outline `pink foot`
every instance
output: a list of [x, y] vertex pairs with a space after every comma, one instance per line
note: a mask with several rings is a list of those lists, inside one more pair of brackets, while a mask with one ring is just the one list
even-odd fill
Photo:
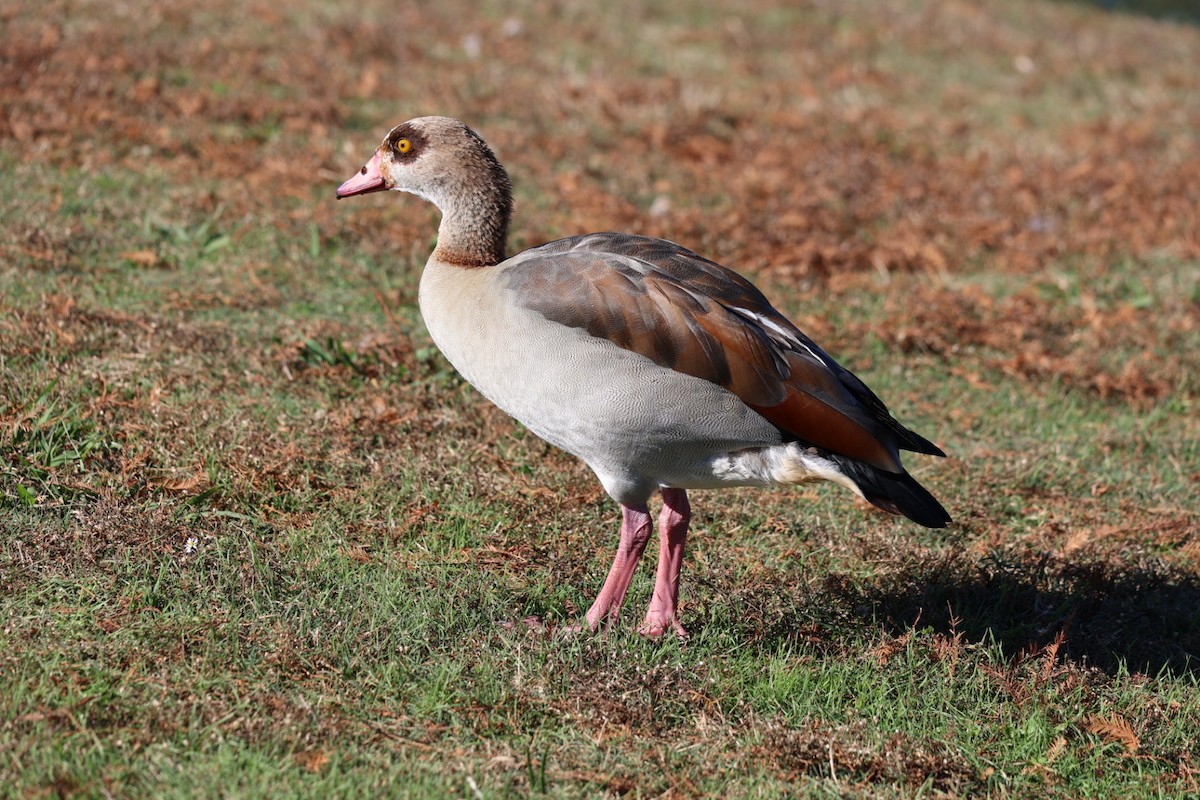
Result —
[[687, 633], [678, 619], [678, 591], [687, 531], [690, 519], [690, 505], [684, 490], [668, 488], [662, 490], [664, 504], [659, 517], [660, 553], [653, 596], [647, 614], [638, 632], [644, 635], [658, 637], [672, 630], [679, 638], [687, 638]]
[[[646, 616], [638, 630], [639, 634], [656, 637], [672, 632], [681, 639], [688, 636], [678, 617], [678, 590], [687, 531], [690, 519], [690, 509], [685, 490], [669, 488], [662, 490], [664, 504], [659, 518], [660, 554], [652, 600]], [[650, 537], [651, 520], [646, 506], [634, 507], [622, 505], [623, 517], [618, 550], [608, 576], [595, 601], [585, 616], [586, 626], [592, 631], [609, 630], [615, 624], [638, 562]]]
[[603, 628], [607, 631], [616, 622], [637, 565], [651, 534], [651, 519], [646, 506], [632, 507], [622, 505], [623, 517], [618, 550], [608, 576], [595, 601], [584, 617], [589, 629], [594, 632]]
[[663, 617], [648, 613], [643, 623], [638, 629], [638, 633], [644, 636], [657, 638], [671, 631], [680, 639], [687, 639], [689, 634], [680, 622], [677, 616]]

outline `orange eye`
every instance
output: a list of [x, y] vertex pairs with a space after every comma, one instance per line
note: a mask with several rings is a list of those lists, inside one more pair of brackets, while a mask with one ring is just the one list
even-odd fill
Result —
[[401, 154], [407, 154], [412, 148], [412, 144], [410, 140], [406, 138], [398, 140], [395, 144], [396, 151]]

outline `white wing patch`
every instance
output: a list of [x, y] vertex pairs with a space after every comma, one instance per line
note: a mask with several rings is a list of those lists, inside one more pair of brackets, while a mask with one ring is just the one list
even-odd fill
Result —
[[796, 338], [792, 332], [782, 327], [775, 321], [756, 312], [742, 308], [733, 308], [731, 310], [764, 328], [773, 332], [781, 339], [795, 349], [805, 351], [812, 359], [827, 367], [831, 366], [821, 356], [800, 339]]

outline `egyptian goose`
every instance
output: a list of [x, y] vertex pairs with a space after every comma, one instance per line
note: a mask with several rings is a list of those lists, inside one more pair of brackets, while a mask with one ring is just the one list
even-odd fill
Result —
[[726, 486], [792, 484], [823, 480], [840, 484], [876, 506], [932, 528], [948, 524], [949, 514], [901, 465], [899, 449], [944, 457], [940, 448], [897, 422], [876, 395], [770, 305], [762, 293], [740, 275], [669, 241], [622, 233], [596, 233], [552, 241], [506, 259], [506, 239], [512, 208], [511, 184], [505, 171], [483, 139], [459, 120], [424, 116], [394, 127], [362, 170], [337, 188], [338, 199], [385, 190], [407, 191], [434, 203], [442, 213], [437, 242], [420, 279], [419, 305], [431, 337], [452, 365], [482, 394], [542, 438], [585, 461], [623, 511], [619, 545], [611, 570], [585, 620], [592, 630], [613, 625], [653, 528], [647, 501], [659, 490], [664, 502], [658, 519], [660, 554], [652, 599], [640, 632], [657, 636], [669, 631], [686, 636], [677, 611], [679, 581], [690, 512], [686, 490]]

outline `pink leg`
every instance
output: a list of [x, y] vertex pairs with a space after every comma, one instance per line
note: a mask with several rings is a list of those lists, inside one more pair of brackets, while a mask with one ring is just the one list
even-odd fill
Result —
[[687, 633], [679, 621], [677, 613], [679, 583], [686, 537], [690, 519], [690, 506], [684, 489], [667, 488], [662, 490], [664, 504], [659, 519], [660, 543], [660, 553], [653, 596], [647, 614], [639, 632], [651, 636], [659, 636], [672, 629], [678, 637], [686, 637]]
[[652, 525], [647, 506], [633, 507], [622, 505], [623, 517], [618, 550], [608, 576], [595, 601], [585, 616], [588, 625], [593, 631], [599, 629], [603, 621], [605, 629], [610, 628], [617, 619], [638, 562], [651, 535]]

